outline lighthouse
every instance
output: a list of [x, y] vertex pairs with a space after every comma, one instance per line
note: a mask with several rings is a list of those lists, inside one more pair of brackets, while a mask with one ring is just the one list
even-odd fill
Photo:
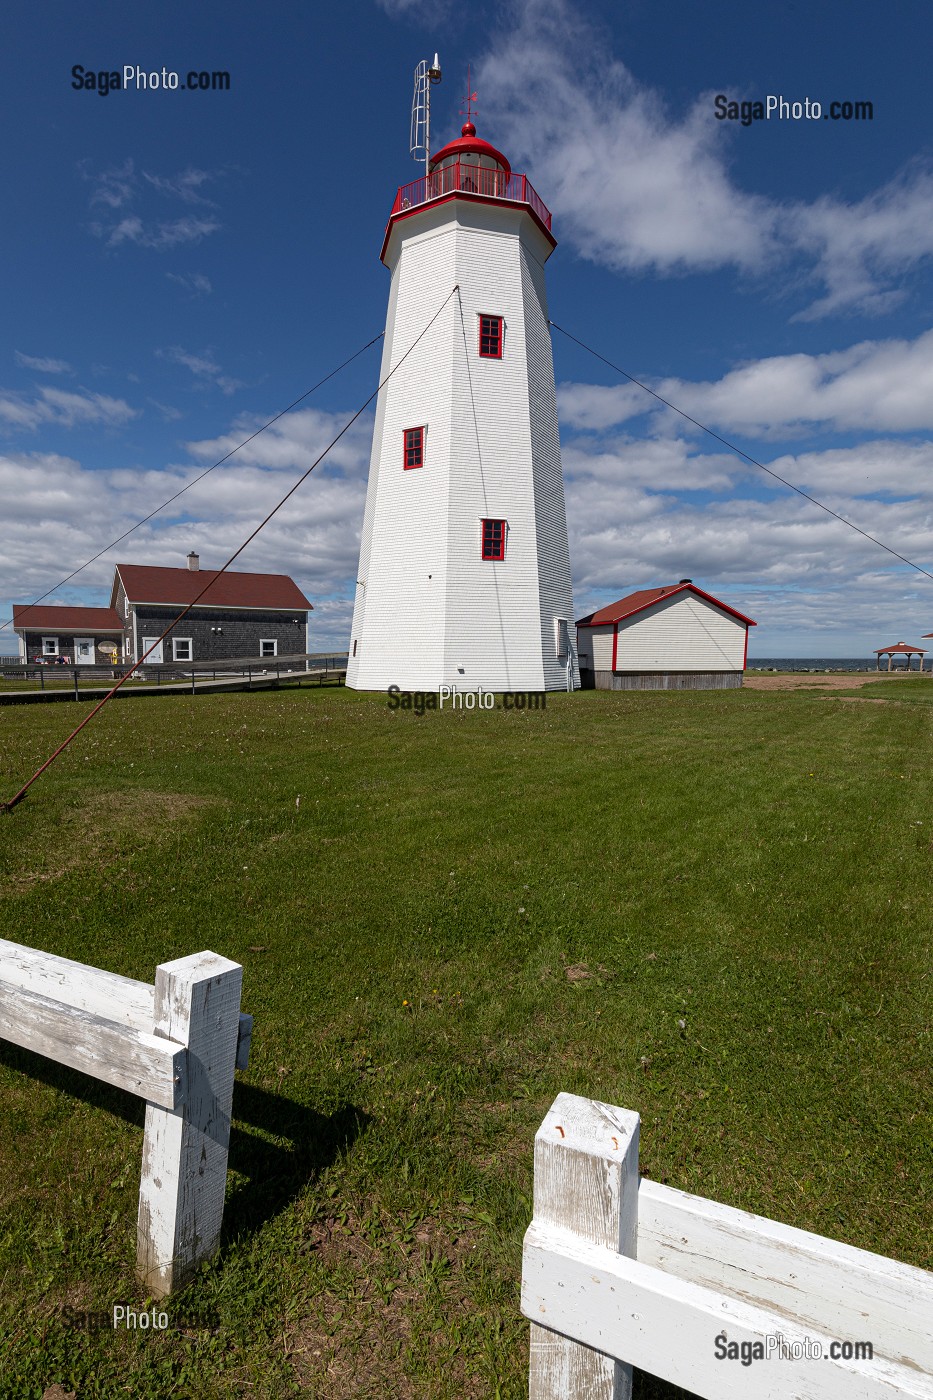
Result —
[[459, 137], [426, 158], [425, 175], [397, 191], [381, 251], [391, 282], [353, 618], [346, 684], [358, 689], [533, 691], [576, 688], [580, 682], [572, 641], [573, 604], [544, 267], [555, 246], [550, 213], [524, 174], [513, 173], [507, 156], [482, 139], [468, 118]]

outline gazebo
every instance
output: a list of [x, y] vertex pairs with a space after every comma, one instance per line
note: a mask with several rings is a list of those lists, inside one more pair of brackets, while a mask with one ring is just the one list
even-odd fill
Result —
[[923, 659], [925, 655], [925, 650], [901, 641], [895, 644], [878, 649], [875, 652], [877, 659], [876, 669], [881, 670], [881, 658], [885, 655], [889, 656], [887, 670], [891, 671], [894, 657], [898, 655], [906, 655], [906, 670], [911, 670], [911, 659], [914, 654], [918, 655], [919, 661], [919, 671], [923, 670]]

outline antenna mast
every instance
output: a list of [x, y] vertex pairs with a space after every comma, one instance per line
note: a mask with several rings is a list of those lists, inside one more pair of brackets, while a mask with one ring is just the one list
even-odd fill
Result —
[[436, 53], [432, 65], [423, 59], [417, 66], [414, 73], [414, 92], [412, 105], [410, 135], [410, 152], [414, 160], [425, 160], [425, 174], [428, 175], [430, 158], [430, 92], [431, 86], [440, 82], [442, 74], [438, 55]]

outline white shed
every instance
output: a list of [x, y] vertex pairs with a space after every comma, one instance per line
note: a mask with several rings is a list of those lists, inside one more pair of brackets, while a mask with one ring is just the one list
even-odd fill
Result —
[[719, 689], [740, 687], [746, 663], [748, 629], [756, 623], [685, 579], [674, 585], [639, 590], [577, 621], [577, 648], [582, 687], [625, 690], [672, 689]]

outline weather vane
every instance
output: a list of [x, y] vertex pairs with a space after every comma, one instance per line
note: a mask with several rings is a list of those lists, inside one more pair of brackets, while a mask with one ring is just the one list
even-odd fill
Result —
[[472, 122], [473, 114], [476, 109], [474, 104], [476, 103], [477, 93], [471, 90], [471, 72], [470, 65], [468, 65], [468, 88], [467, 93], [464, 99], [467, 105], [465, 112], [463, 108], [460, 109], [460, 115], [466, 115], [469, 122]]

